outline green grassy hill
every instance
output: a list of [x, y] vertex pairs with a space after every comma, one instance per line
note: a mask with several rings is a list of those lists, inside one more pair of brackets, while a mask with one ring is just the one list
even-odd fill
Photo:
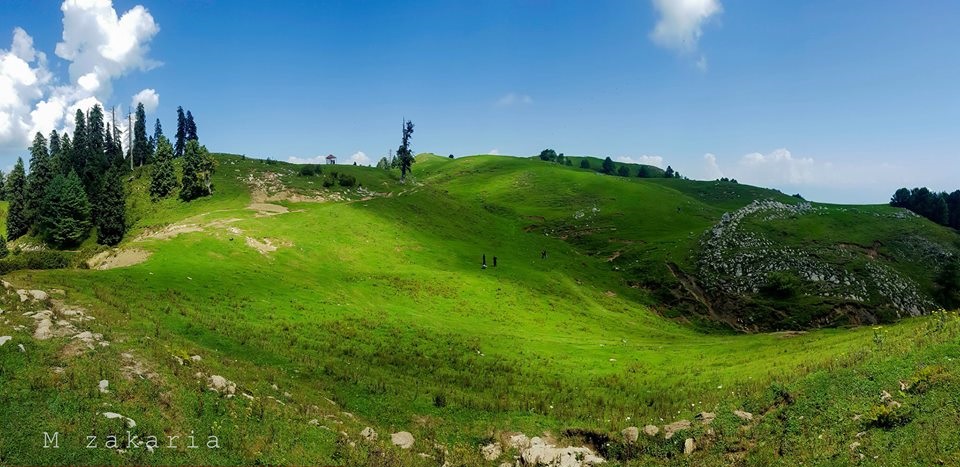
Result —
[[[529, 159], [487, 156], [452, 159], [421, 155], [405, 184], [394, 173], [354, 166], [324, 167], [322, 176], [299, 177], [297, 166], [219, 154], [214, 196], [186, 203], [173, 199], [151, 204], [144, 171], [131, 176], [129, 210], [132, 228], [118, 249], [96, 254], [89, 269], [27, 270], [8, 273], [0, 336], [11, 336], [0, 352], [0, 464], [170, 464], [498, 465], [519, 452], [512, 447], [497, 461], [484, 461], [479, 447], [521, 432], [563, 445], [590, 445], [611, 462], [682, 464], [857, 463], [861, 454], [894, 465], [924, 465], [960, 455], [960, 435], [947, 428], [960, 422], [956, 374], [960, 326], [954, 314], [910, 318], [885, 328], [835, 327], [804, 333], [736, 333], [731, 329], [795, 328], [896, 316], [874, 308], [901, 306], [871, 288], [853, 311], [853, 299], [817, 295], [819, 281], [800, 275], [831, 265], [866, 283], [873, 268], [914, 281], [918, 295], [932, 287], [922, 246], [947, 254], [955, 250], [954, 233], [892, 208], [807, 205], [777, 192], [728, 183], [614, 177]], [[103, 449], [106, 436], [129, 430], [140, 436], [218, 436], [220, 448]], [[628, 444], [619, 433], [628, 426], [666, 425], [702, 412], [716, 413], [713, 424], [696, 423], [673, 438], [644, 435]], [[765, 271], [754, 289], [736, 293], [738, 263]], [[791, 278], [775, 275], [777, 247], [803, 259]], [[390, 432], [409, 431], [416, 440], [409, 451], [390, 446]], [[356, 187], [322, 186], [333, 170], [356, 178]], [[61, 449], [43, 449], [43, 432], [60, 432]], [[728, 227], [735, 235], [710, 245], [716, 226]], [[878, 398], [888, 390], [901, 406], [892, 410]], [[87, 434], [98, 435], [101, 449], [82, 448]], [[375, 442], [360, 436], [366, 426], [380, 434]], [[698, 447], [689, 457], [682, 454], [687, 437]], [[752, 412], [752, 422], [734, 416], [734, 409]], [[36, 300], [18, 289], [47, 291]], [[845, 254], [859, 258], [848, 269]], [[704, 261], [715, 252], [723, 262]]]

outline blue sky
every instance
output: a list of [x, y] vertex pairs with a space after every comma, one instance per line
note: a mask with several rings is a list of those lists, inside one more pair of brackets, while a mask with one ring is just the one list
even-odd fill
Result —
[[[672, 166], [692, 178], [727, 176], [828, 202], [885, 202], [896, 187], [922, 185], [944, 190], [960, 188], [960, 3], [946, 0], [910, 1], [607, 0], [603, 1], [501, 0], [258, 2], [205, 0], [68, 0], [64, 3], [3, 0], [0, 11], [0, 56], [20, 56], [38, 78], [34, 84], [0, 87], [0, 167], [10, 167], [34, 129], [71, 127], [70, 118], [32, 116], [38, 104], [58, 98], [67, 116], [73, 104], [96, 102], [128, 108], [135, 93], [152, 88], [149, 121], [158, 116], [172, 134], [177, 104], [196, 114], [201, 141], [213, 150], [295, 161], [333, 153], [342, 159], [374, 162], [399, 144], [401, 117], [415, 121], [414, 150], [460, 155], [494, 152], [529, 156], [549, 147], [570, 155], [589, 154]], [[23, 33], [14, 41], [16, 27], [32, 38], [33, 60], [28, 60]], [[123, 46], [119, 53], [100, 53], [102, 45]], [[14, 125], [3, 131], [3, 112]], [[14, 76], [8, 59], [4, 73]]]

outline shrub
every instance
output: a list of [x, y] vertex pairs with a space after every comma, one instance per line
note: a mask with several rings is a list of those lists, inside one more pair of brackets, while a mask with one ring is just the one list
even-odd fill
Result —
[[29, 269], [39, 270], [42, 269], [61, 269], [70, 267], [74, 253], [54, 250], [42, 250], [38, 251], [24, 251], [20, 253], [0, 259], [0, 274], [5, 274], [16, 270]]
[[873, 407], [866, 418], [867, 421], [870, 426], [883, 429], [890, 429], [904, 425], [910, 421], [910, 417], [909, 410], [904, 406], [892, 406], [881, 404]]
[[298, 172], [298, 175], [303, 176], [318, 176], [322, 174], [322, 168], [320, 165], [312, 164], [306, 164], [301, 167]]
[[355, 177], [351, 175], [347, 174], [341, 174], [338, 178], [338, 182], [340, 186], [345, 187], [351, 187], [355, 186], [357, 182]]
[[942, 366], [935, 365], [931, 366], [926, 366], [917, 371], [908, 382], [909, 387], [907, 391], [913, 394], [923, 394], [939, 383], [949, 378], [949, 372]]
[[433, 397], [433, 405], [437, 408], [442, 408], [446, 407], [447, 403], [445, 395], [442, 393], [436, 393]]

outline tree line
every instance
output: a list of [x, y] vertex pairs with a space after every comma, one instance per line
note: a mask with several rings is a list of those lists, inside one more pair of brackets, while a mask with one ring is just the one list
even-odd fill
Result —
[[[123, 177], [136, 167], [154, 162], [150, 186], [151, 197], [156, 200], [169, 196], [179, 187], [181, 199], [186, 201], [213, 193], [210, 178], [214, 169], [214, 163], [205, 147], [199, 145], [193, 115], [178, 108], [178, 126], [176, 146], [172, 145], [163, 134], [159, 118], [155, 122], [153, 136], [146, 135], [146, 117], [143, 105], [138, 103], [129, 154], [124, 156], [121, 133], [114, 118], [106, 123], [103, 108], [97, 104], [86, 112], [77, 109], [73, 134], [52, 131], [48, 138], [38, 131], [30, 147], [29, 174], [21, 157], [7, 176], [0, 175], [0, 195], [9, 202], [6, 224], [8, 241], [30, 234], [57, 248], [76, 247], [89, 236], [91, 229], [96, 229], [97, 243], [112, 246], [120, 242], [126, 232], [126, 196]], [[182, 179], [178, 179], [173, 163], [174, 157], [182, 157]]]
[[891, 198], [890, 206], [905, 208], [938, 224], [960, 230], [960, 189], [951, 193], [941, 192], [934, 192], [925, 187], [911, 189], [903, 188], [898, 189]]
[[[618, 166], [608, 155], [601, 163], [600, 172], [609, 175], [617, 175], [623, 177], [629, 177], [633, 175], [640, 178], [654, 178], [659, 176], [646, 165], [641, 165], [635, 174], [631, 174], [629, 166], [622, 164]], [[544, 149], [539, 155], [540, 160], [556, 163], [562, 165], [569, 166], [573, 165], [572, 159], [564, 156], [564, 153], [558, 153], [553, 149]], [[662, 175], [663, 178], [682, 178], [679, 172], [674, 171], [669, 165]], [[589, 158], [582, 158], [578, 166], [583, 169], [592, 169]]]

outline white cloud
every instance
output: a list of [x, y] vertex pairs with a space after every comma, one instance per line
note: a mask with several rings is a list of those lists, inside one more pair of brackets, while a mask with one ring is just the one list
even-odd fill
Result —
[[357, 151], [357, 152], [350, 156], [346, 163], [355, 163], [358, 165], [370, 165], [370, 160], [366, 154], [361, 151]]
[[135, 70], [147, 70], [160, 64], [147, 57], [150, 41], [160, 29], [148, 11], [141, 6], [136, 6], [119, 17], [110, 0], [64, 0], [61, 7], [63, 14], [63, 28], [62, 41], [56, 45], [56, 54], [69, 62], [69, 81], [59, 84], [48, 67], [46, 54], [34, 49], [32, 37], [21, 28], [15, 28], [9, 50], [0, 49], [0, 151], [22, 151], [37, 130], [46, 134], [55, 129], [72, 132], [74, 111], [78, 108], [85, 110], [95, 103], [101, 104], [111, 97], [113, 80]]
[[314, 156], [305, 158], [301, 157], [292, 156], [287, 158], [287, 162], [295, 164], [326, 164], [326, 159], [325, 161], [326, 156]]
[[500, 151], [498, 149], [494, 148], [495, 149], [491, 149], [485, 154], [492, 155], [500, 155]]
[[140, 91], [140, 92], [133, 96], [131, 103], [131, 108], [135, 109], [138, 103], [143, 103], [145, 112], [149, 114], [150, 113], [155, 112], [159, 104], [159, 96], [154, 89], [147, 88]]
[[739, 162], [737, 169], [743, 181], [751, 182], [755, 180], [762, 180], [769, 184], [803, 185], [823, 180], [826, 167], [817, 167], [825, 164], [817, 164], [813, 158], [805, 157], [795, 158], [788, 149], [781, 148], [765, 154], [755, 152], [743, 156]]
[[703, 156], [705, 163], [705, 167], [703, 179], [708, 180], [714, 180], [725, 177], [721, 169], [718, 162], [717, 156], [711, 153], [708, 153]]
[[[109, 86], [111, 80], [134, 70], [146, 71], [160, 64], [148, 58], [149, 42], [160, 29], [150, 14], [143, 6], [137, 5], [119, 17], [110, 0], [65, 0], [61, 6], [63, 14], [63, 28], [62, 41], [56, 45], [56, 55], [71, 62], [69, 69], [71, 80], [76, 81], [92, 72], [103, 86]], [[103, 91], [109, 94], [109, 88]]]
[[649, 165], [664, 168], [664, 159], [660, 156], [653, 156], [643, 155], [638, 157], [626, 156], [619, 156], [615, 158], [616, 161], [625, 163]]
[[519, 105], [528, 105], [533, 103], [533, 99], [529, 95], [513, 93], [511, 92], [496, 100], [494, 105], [497, 107], [509, 107]]
[[[659, 15], [659, 19], [649, 37], [658, 45], [685, 54], [690, 54], [698, 51], [699, 41], [703, 34], [703, 25], [714, 16], [720, 14], [723, 10], [720, 0], [652, 0], [653, 6]], [[705, 56], [701, 55], [696, 64], [698, 68], [705, 69], [707, 64]]]
[[[359, 165], [371, 165], [371, 159], [362, 151], [357, 151], [346, 159], [338, 158], [338, 164], [344, 164], [351, 165], [355, 162]], [[302, 157], [292, 156], [287, 158], [287, 162], [298, 164], [326, 164], [326, 155], [317, 155], [319, 156], [307, 157]]]

